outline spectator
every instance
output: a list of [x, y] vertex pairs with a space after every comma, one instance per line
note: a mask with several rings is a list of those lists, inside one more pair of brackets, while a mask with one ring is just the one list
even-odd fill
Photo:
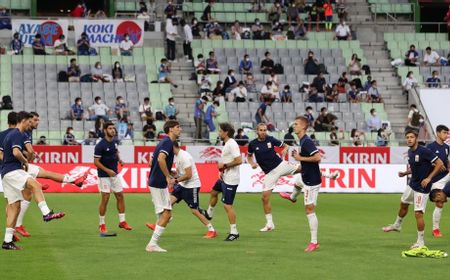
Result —
[[[11, 30], [12, 28], [10, 15], [7, 11], [5, 7], [1, 7], [0, 5], [0, 30], [2, 29], [6, 29]], [[4, 0], [3, 3], [5, 3]]]
[[365, 138], [364, 132], [360, 131], [355, 128], [354, 127], [351, 131], [350, 135], [352, 143], [352, 146], [362, 146]]
[[65, 38], [64, 34], [61, 34], [58, 39], [54, 42], [54, 45], [55, 55], [75, 55], [75, 52], [74, 52], [68, 48]]
[[274, 67], [274, 62], [271, 58], [271, 54], [270, 52], [266, 52], [265, 54], [265, 58], [261, 63], [261, 72], [264, 74], [269, 74], [273, 71]]
[[95, 14], [95, 19], [107, 19], [107, 17], [106, 13], [102, 10], [98, 10]]
[[124, 35], [124, 39], [120, 42], [119, 46], [120, 52], [122, 56], [131, 56], [132, 54], [134, 45], [132, 41], [131, 41], [128, 33], [125, 33]]
[[44, 135], [40, 136], [40, 137], [37, 143], [35, 144], [38, 145], [48, 145], [47, 141], [46, 136], [42, 136]]
[[110, 111], [109, 107], [104, 104], [103, 103], [101, 97], [97, 96], [96, 96], [94, 100], [95, 100], [95, 103], [89, 107], [90, 114], [91, 118], [91, 120], [95, 120], [99, 118], [105, 119], [104, 120], [105, 122], [109, 120]]
[[410, 110], [408, 114], [408, 116], [406, 130], [412, 129], [413, 130], [419, 131], [420, 130], [420, 126], [422, 125], [424, 121], [424, 117], [423, 117], [415, 104], [411, 104], [410, 106]]
[[313, 142], [315, 146], [320, 146], [320, 141], [316, 139], [316, 137], [314, 133], [313, 132], [310, 136], [310, 137]]
[[339, 94], [344, 94], [342, 93], [346, 94], [347, 92], [347, 85], [344, 79], [345, 78], [339, 78], [337, 83], [336, 88]]
[[343, 72], [341, 75], [340, 79], [342, 79], [346, 85], [347, 84], [349, 83], [349, 82], [347, 74], [347, 72]]
[[77, 49], [78, 55], [83, 55], [87, 56], [91, 54], [91, 50], [90, 43], [87, 33], [83, 32], [81, 35], [81, 37], [77, 42]]
[[297, 26], [292, 26], [291, 29], [293, 33], [295, 41], [296, 40], [305, 40], [307, 39], [306, 34], [307, 36], [307, 31], [305, 26], [304, 25], [304, 21], [300, 18], [298, 18], [297, 22]]
[[127, 124], [127, 128], [124, 139], [129, 139], [134, 140], [134, 126], [132, 122], [128, 122]]
[[368, 119], [367, 120], [367, 131], [370, 132], [377, 132], [382, 126], [382, 122], [378, 115], [377, 114], [375, 107], [370, 110], [370, 115]]
[[253, 74], [249, 73], [251, 74], [247, 74], [245, 77], [244, 83], [246, 88], [248, 92], [257, 92], [256, 86], [256, 82], [254, 77]]
[[325, 5], [324, 3], [323, 7], [325, 18], [325, 27], [327, 31], [331, 31], [332, 30], [333, 22], [332, 24], [333, 18], [333, 7], [330, 0], [326, 0]]
[[424, 57], [423, 62], [425, 66], [440, 66], [440, 55], [435, 51], [430, 48], [432, 47], [427, 47], [426, 50]]
[[272, 36], [279, 35], [283, 35], [283, 24], [279, 21], [274, 21], [272, 24]]
[[216, 86], [213, 91], [213, 95], [214, 99], [218, 98], [223, 97], [225, 96], [224, 83], [221, 81], [217, 81], [216, 84]]
[[[329, 102], [338, 102], [339, 92], [337, 88], [337, 84], [335, 82], [331, 87], [327, 87], [326, 90], [326, 101]], [[347, 101], [346, 98], [345, 101]]]
[[253, 25], [252, 24], [251, 30], [253, 34], [253, 39], [256, 40], [263, 40], [266, 36], [265, 31], [264, 33], [264, 28], [261, 23], [259, 19], [257, 18], [256, 18]]
[[70, 60], [70, 64], [67, 70], [68, 80], [70, 82], [80, 82], [80, 78], [81, 72], [80, 68], [77, 64], [77, 62], [75, 58], [73, 58]]
[[104, 138], [104, 132], [103, 128], [105, 123], [105, 120], [102, 118], [97, 118], [94, 125], [95, 131], [97, 138]]
[[262, 123], [270, 123], [270, 120], [266, 114], [267, 106], [271, 106], [272, 102], [273, 102], [272, 99], [268, 98], [266, 98], [265, 97], [264, 102], [261, 103], [255, 115], [255, 119], [257, 124]]
[[269, 99], [274, 100], [272, 87], [272, 83], [271, 81], [267, 81], [265, 85], [262, 88], [260, 94], [260, 100], [263, 101], [267, 99]]
[[206, 73], [206, 63], [202, 54], [198, 54], [197, 57], [197, 61], [195, 65], [194, 64], [197, 74], [202, 74]]
[[63, 145], [79, 145], [79, 143], [77, 142], [73, 133], [73, 127], [67, 127], [66, 132], [64, 136], [63, 143]]
[[309, 94], [309, 102], [323, 102], [324, 100], [324, 96], [326, 85], [326, 81], [324, 77], [322, 72], [319, 72], [319, 73], [314, 79], [311, 85], [311, 90]]
[[22, 55], [23, 53], [24, 44], [23, 43], [21, 40], [18, 32], [15, 32], [13, 36], [13, 38], [10, 44], [10, 47], [13, 54], [18, 55]]
[[311, 127], [313, 127], [315, 119], [313, 114], [313, 110], [311, 106], [307, 106], [309, 107], [306, 107], [306, 114], [305, 112], [304, 117], [308, 119], [309, 125]]
[[337, 8], [338, 18], [340, 19], [347, 20], [347, 7], [346, 9], [344, 1], [339, 1], [339, 3], [337, 3]]
[[204, 121], [208, 128], [209, 132], [214, 132], [216, 129], [214, 122], [214, 119], [219, 115], [216, 111], [216, 108], [220, 106], [220, 104], [218, 101], [214, 101], [211, 105], [208, 106], [205, 114]]
[[222, 40], [222, 28], [217, 21], [213, 23], [209, 23], [207, 26], [207, 37], [213, 40]]
[[317, 59], [315, 58], [314, 53], [314, 52], [310, 50], [308, 53], [308, 58], [304, 60], [303, 65], [304, 63], [304, 71], [306, 75], [317, 75], [319, 72], [319, 63]]
[[198, 83], [200, 87], [200, 92], [201, 96], [208, 95], [211, 93], [212, 80], [208, 74], [203, 74], [205, 75], [202, 75], [200, 80]]
[[367, 80], [364, 85], [363, 89], [364, 91], [368, 91], [370, 88], [372, 84], [372, 79], [371, 75], [368, 75], [367, 78]]
[[332, 127], [331, 130], [331, 132], [329, 136], [330, 138], [329, 145], [332, 146], [338, 146], [340, 145], [338, 136], [336, 132], [336, 127]]
[[277, 0], [276, 0], [272, 6], [269, 9], [267, 13], [268, 15], [268, 19], [270, 22], [279, 21], [281, 17], [282, 11], [283, 11], [279, 1]]
[[403, 83], [403, 89], [405, 94], [408, 94], [411, 89], [416, 87], [417, 85], [417, 81], [413, 76], [413, 71], [409, 71], [407, 74], [406, 78]]
[[86, 12], [84, 1], [78, 1], [77, 5], [76, 6], [70, 13], [70, 15], [71, 17], [80, 18], [84, 17]]
[[116, 61], [114, 64], [112, 71], [112, 77], [114, 82], [123, 82], [123, 71], [121, 67], [120, 62]]
[[146, 121], [152, 121], [153, 119], [151, 107], [150, 101], [151, 100], [147, 97], [144, 98], [144, 103], [140, 104], [139, 108], [139, 112], [141, 119], [141, 121], [145, 122]]
[[272, 82], [271, 91], [272, 89], [272, 98], [276, 99], [274, 100], [276, 101], [280, 101], [280, 93], [279, 91], [280, 85], [278, 77], [273, 70], [270, 74], [270, 75], [267, 80]]
[[84, 109], [82, 105], [82, 99], [79, 97], [78, 96], [75, 100], [74, 104], [71, 107], [71, 119], [80, 121], [85, 119], [84, 113]]
[[384, 129], [383, 128], [379, 128], [377, 131], [377, 139], [375, 143], [375, 145], [379, 147], [388, 146], [388, 138], [386, 134]]
[[340, 19], [340, 23], [339, 24], [336, 28], [335, 32], [335, 36], [337, 40], [352, 40], [351, 32], [349, 27], [343, 19]]
[[383, 100], [381, 96], [377, 87], [377, 82], [378, 81], [374, 80], [372, 81], [372, 85], [368, 92], [368, 96], [369, 102], [376, 103], [383, 103]]
[[411, 46], [410, 44], [410, 48], [405, 54], [405, 65], [408, 66], [417, 66], [419, 58], [419, 54], [418, 53], [415, 49], [415, 45], [413, 43]]
[[441, 87], [441, 80], [439, 78], [439, 72], [435, 70], [432, 72], [432, 76], [427, 79], [426, 82], [428, 87], [431, 88], [437, 88]]
[[236, 141], [238, 145], [243, 146], [244, 146], [248, 145], [249, 141], [249, 140], [248, 136], [244, 134], [244, 130], [241, 128], [239, 128], [235, 137], [235, 141]]
[[115, 113], [119, 122], [127, 122], [128, 120], [129, 113], [129, 109], [126, 105], [125, 101], [122, 96], [119, 96], [116, 98]]
[[213, 51], [212, 51], [210, 52], [209, 53], [209, 57], [206, 61], [206, 68], [209, 74], [219, 74], [221, 71], [218, 65], [218, 62]]
[[177, 118], [178, 113], [179, 113], [175, 104], [174, 98], [172, 97], [171, 96], [168, 100], [168, 105], [166, 105], [164, 109], [164, 113], [167, 118], [172, 120], [176, 120]]
[[46, 55], [45, 46], [45, 44], [41, 36], [42, 35], [38, 33], [37, 35], [36, 33], [34, 40], [32, 44], [32, 47], [34, 55]]
[[284, 103], [291, 103], [292, 101], [292, 93], [289, 85], [285, 85], [284, 89], [280, 92], [280, 101]]
[[241, 40], [241, 34], [244, 32], [238, 20], [236, 20], [231, 28], [231, 39], [236, 40]]
[[228, 69], [228, 75], [225, 79], [224, 84], [224, 89], [225, 93], [231, 92], [237, 85], [237, 79], [236, 81], [234, 70], [230, 69], [229, 71]]
[[169, 83], [176, 88], [178, 88], [178, 85], [169, 77], [168, 76], [171, 72], [171, 64], [166, 58], [162, 58], [164, 59], [161, 59], [161, 63], [159, 69], [159, 82], [165, 83]]
[[202, 134], [203, 128], [202, 128], [204, 120], [205, 112], [203, 111], [206, 104], [208, 100], [206, 96], [204, 96], [196, 100], [195, 104], [194, 119], [196, 127], [195, 135], [195, 139], [202, 139]]
[[206, 22], [210, 22], [214, 20], [212, 16], [212, 9], [214, 2], [214, 0], [209, 0], [207, 6], [205, 8], [201, 17], [201, 20]]
[[313, 3], [309, 11], [308, 18], [309, 16], [309, 25], [308, 30], [311, 31], [312, 31], [312, 24], [315, 23], [316, 27], [316, 32], [319, 32], [319, 21], [320, 21], [318, 17], [319, 16], [318, 9], [315, 3]]
[[186, 61], [187, 62], [192, 62], [193, 58], [191, 44], [193, 40], [193, 35], [191, 27], [190, 27], [184, 19], [182, 19], [181, 22], [180, 22], [183, 27], [183, 34], [184, 38], [183, 43], [183, 50]]
[[335, 125], [334, 123], [336, 119], [337, 121], [337, 117], [330, 113], [328, 113], [328, 109], [325, 107], [321, 107], [321, 112], [315, 121], [314, 126], [314, 130], [319, 132], [322, 131], [331, 131], [331, 128], [336, 126]]
[[290, 146], [294, 146], [295, 142], [295, 138], [292, 134], [293, 132], [293, 128], [294, 127], [290, 126], [287, 133], [285, 134], [283, 138], [283, 142]]
[[252, 74], [253, 70], [253, 64], [251, 60], [250, 59], [248, 54], [246, 54], [245, 53], [243, 61], [242, 59], [239, 66], [239, 73], [242, 74], [246, 75], [248, 74]]
[[358, 76], [362, 74], [361, 71], [361, 60], [362, 59], [358, 58], [358, 55], [354, 53], [351, 58], [351, 61], [348, 66], [348, 70], [351, 76], [352, 75], [358, 75]]
[[146, 125], [143, 128], [143, 133], [144, 141], [150, 141], [155, 140], [156, 132], [156, 127], [153, 123], [152, 121], [147, 121]]
[[109, 75], [104, 74], [103, 70], [102, 65], [100, 62], [96, 62], [91, 72], [93, 81], [98, 82], [110, 82], [111, 79], [110, 79]]
[[293, 22], [297, 22], [300, 18], [299, 15], [299, 11], [297, 6], [296, 5], [295, 0], [291, 0], [290, 3], [290, 4], [287, 9], [287, 14], [289, 27], [291, 27], [291, 23]]
[[197, 18], [194, 17], [191, 22], [191, 28], [192, 30], [193, 38], [198, 39], [202, 38], [201, 37], [200, 31], [201, 29], [199, 24]]
[[176, 26], [174, 26], [173, 22], [171, 17], [168, 17], [166, 21], [166, 30], [165, 28], [166, 34], [167, 54], [167, 59], [171, 61], [175, 61], [176, 55], [176, 38], [178, 35]]
[[82, 144], [84, 145], [95, 146], [98, 139], [96, 134], [94, 130], [90, 130], [88, 134], [88, 138], [84, 140]]
[[361, 101], [361, 97], [360, 92], [357, 88], [355, 83], [351, 83], [350, 86], [350, 88], [348, 92], [348, 102], [353, 103], [358, 103]]
[[243, 82], [241, 80], [238, 84], [238, 86], [231, 91], [231, 98], [232, 96], [233, 100], [228, 100], [229, 102], [234, 100], [236, 102], [246, 102], [247, 94], [247, 90], [245, 87]]

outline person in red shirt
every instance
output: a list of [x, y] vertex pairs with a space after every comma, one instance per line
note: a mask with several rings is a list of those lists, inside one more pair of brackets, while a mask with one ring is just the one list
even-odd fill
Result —
[[79, 1], [77, 5], [74, 9], [75, 10], [71, 11], [70, 16], [73, 17], [79, 18], [83, 17], [85, 12], [85, 8], [83, 4], [83, 1]]
[[449, 8], [444, 19], [445, 20], [447, 21], [448, 38], [449, 41], [450, 39], [450, 5]]
[[331, 31], [332, 29], [333, 11], [333, 7], [330, 0], [327, 0], [325, 4], [323, 6], [325, 18], [325, 26], [326, 30]]

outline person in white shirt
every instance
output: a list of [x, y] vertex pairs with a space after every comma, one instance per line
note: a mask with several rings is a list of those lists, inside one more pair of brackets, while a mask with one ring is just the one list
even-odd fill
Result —
[[124, 35], [124, 40], [122, 40], [119, 46], [120, 50], [122, 56], [131, 56], [134, 45], [132, 41], [130, 40], [129, 35], [130, 34], [126, 33]]
[[350, 28], [349, 27], [345, 22], [343, 19], [341, 19], [339, 25], [336, 27], [335, 34], [337, 40], [352, 40]]
[[140, 105], [138, 110], [141, 117], [141, 121], [145, 122], [153, 119], [151, 108], [150, 99], [147, 97], [144, 98], [144, 103], [143, 103]]
[[425, 66], [440, 66], [440, 58], [439, 54], [435, 51], [432, 50], [431, 47], [427, 47], [425, 53], [423, 62]]
[[171, 17], [168, 17], [166, 21], [166, 33], [167, 53], [167, 59], [171, 61], [175, 61], [176, 52], [176, 48], [175, 50], [176, 44], [176, 38], [178, 35], [177, 29], [174, 25]]
[[222, 150], [221, 161], [218, 165], [219, 170], [221, 173], [221, 178], [216, 183], [213, 188], [208, 209], [205, 214], [208, 219], [212, 218], [215, 206], [217, 202], [218, 193], [222, 191], [222, 200], [230, 225], [230, 232], [225, 241], [234, 241], [238, 239], [239, 235], [236, 224], [236, 215], [233, 208], [233, 204], [237, 188], [240, 182], [240, 172], [239, 167], [242, 163], [242, 158], [239, 146], [233, 138], [235, 131], [232, 125], [228, 123], [219, 123], [219, 138], [225, 143]]
[[[234, 88], [231, 92], [231, 97], [233, 97], [235, 102], [245, 102], [247, 97], [247, 89], [246, 89], [244, 84], [242, 80], [238, 83], [238, 87]], [[228, 100], [230, 101], [230, 96]], [[232, 99], [231, 101], [233, 101]]]
[[103, 118], [105, 121], [106, 123], [109, 119], [109, 117], [108, 117], [111, 113], [110, 108], [106, 105], [102, 103], [101, 97], [98, 96], [94, 98], [95, 102], [95, 103], [88, 108], [90, 112], [91, 116], [91, 120], [95, 120], [98, 118]]
[[73, 55], [76, 53], [72, 51], [67, 47], [67, 43], [65, 39], [65, 35], [63, 34], [61, 34], [58, 39], [54, 42], [54, 54], [57, 55]]
[[261, 93], [260, 98], [261, 102], [262, 101], [267, 98], [272, 99], [273, 97], [272, 83], [271, 81], [267, 81], [265, 85], [262, 88], [260, 92]]
[[407, 74], [406, 78], [403, 83], [403, 89], [406, 94], [407, 94], [408, 91], [412, 89], [412, 88], [417, 86], [417, 81], [413, 76], [413, 71], [409, 71]]
[[191, 27], [190, 27], [184, 19], [182, 19], [181, 22], [180, 22], [183, 27], [184, 35], [183, 49], [185, 57], [188, 60], [185, 62], [192, 62], [193, 59], [192, 52], [191, 44], [193, 40], [193, 36]]

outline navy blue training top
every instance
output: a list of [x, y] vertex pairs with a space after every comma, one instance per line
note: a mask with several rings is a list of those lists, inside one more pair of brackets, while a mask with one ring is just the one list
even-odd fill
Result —
[[267, 136], [264, 140], [261, 141], [257, 139], [251, 141], [248, 146], [248, 154], [251, 155], [255, 154], [255, 157], [258, 164], [264, 172], [266, 174], [270, 172], [278, 166], [282, 161], [282, 160], [276, 152], [274, 147], [282, 147], [284, 143], [271, 136]]

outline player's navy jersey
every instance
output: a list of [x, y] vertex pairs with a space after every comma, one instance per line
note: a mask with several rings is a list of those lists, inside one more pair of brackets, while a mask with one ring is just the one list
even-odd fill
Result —
[[[426, 147], [432, 151], [444, 164], [447, 170], [448, 168], [448, 159], [450, 147], [445, 143], [441, 145], [434, 141], [434, 142], [427, 145]], [[436, 176], [436, 181], [440, 180], [448, 174], [448, 171], [444, 171], [446, 172], [441, 172], [437, 175]]]
[[[113, 141], [109, 142], [103, 138], [95, 147], [94, 154], [94, 158], [100, 158], [100, 162], [107, 168], [113, 170], [118, 175], [118, 153], [117, 142], [113, 140]], [[98, 177], [109, 177], [109, 175], [104, 171], [98, 168]]]
[[448, 197], [450, 197], [450, 182], [447, 182], [445, 186], [442, 190], [446, 195]]
[[421, 185], [421, 182], [430, 174], [433, 169], [432, 165], [438, 158], [432, 151], [427, 148], [423, 146], [419, 145], [415, 151], [411, 149], [408, 150], [408, 162], [412, 173], [409, 185], [413, 190], [422, 193], [430, 193], [432, 183], [436, 182], [437, 175], [434, 177], [428, 185], [424, 189]]
[[23, 133], [25, 136], [25, 144], [31, 143], [30, 144], [34, 143], [32, 141], [32, 130], [30, 130], [32, 129], [28, 130]]
[[282, 142], [275, 138], [271, 136], [267, 136], [264, 140], [261, 141], [257, 139], [252, 140], [248, 146], [248, 154], [251, 155], [255, 154], [255, 157], [257, 162], [261, 168], [266, 174], [270, 172], [278, 166], [282, 161], [282, 160], [278, 155], [275, 150], [275, 146], [280, 147], [284, 146]]
[[22, 163], [15, 157], [13, 153], [13, 149], [18, 148], [23, 151], [24, 146], [23, 135], [18, 128], [14, 128], [8, 133], [3, 142], [3, 167], [1, 171], [2, 178], [8, 173], [22, 168]]
[[[319, 166], [319, 162], [309, 162], [301, 161], [302, 169], [302, 179], [304, 183], [308, 186], [315, 186], [321, 184], [322, 180], [321, 172]], [[319, 152], [314, 143], [312, 139], [309, 136], [305, 135], [299, 140], [300, 154], [303, 157], [311, 157], [315, 154]]]
[[170, 171], [173, 164], [174, 157], [173, 146], [173, 142], [170, 137], [166, 137], [156, 146], [154, 154], [153, 153], [151, 172], [150, 170], [148, 186], [156, 188], [167, 188], [167, 183], [165, 175], [161, 171], [158, 161], [158, 157], [160, 153], [166, 154], [166, 162], [167, 170]]
[[[13, 130], [15, 129], [13, 128], [9, 128], [1, 132], [0, 133], [0, 151], [4, 152], [3, 151], [3, 144], [5, 137], [6, 139], [7, 134]], [[0, 174], [2, 169], [3, 160], [0, 160]]]

